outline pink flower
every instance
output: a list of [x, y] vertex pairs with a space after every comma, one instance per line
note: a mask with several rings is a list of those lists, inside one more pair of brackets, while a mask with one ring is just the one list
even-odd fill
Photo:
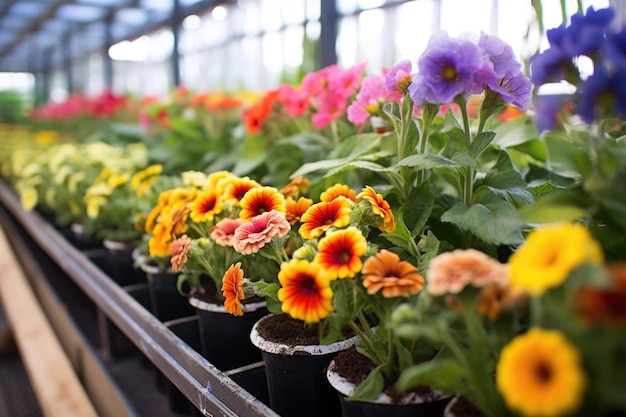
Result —
[[361, 88], [357, 95], [356, 100], [351, 103], [347, 110], [348, 120], [357, 125], [362, 125], [368, 120], [370, 116], [378, 112], [381, 106], [381, 102], [385, 101], [387, 94], [383, 86], [383, 81], [381, 77], [376, 75], [371, 75], [364, 78], [362, 82]]
[[459, 294], [468, 284], [477, 287], [483, 287], [491, 283], [503, 285], [508, 281], [508, 267], [480, 251], [473, 249], [458, 249], [453, 251], [440, 254], [430, 261], [427, 276], [427, 290], [429, 294], [437, 296], [445, 294]]
[[233, 246], [235, 241], [234, 231], [242, 224], [245, 223], [245, 220], [239, 218], [235, 219], [225, 218], [212, 227], [210, 231], [212, 239], [221, 246]]
[[186, 234], [177, 239], [172, 242], [172, 254], [170, 262], [171, 262], [172, 269], [176, 272], [180, 271], [183, 265], [187, 260], [187, 254], [191, 246], [191, 240]]
[[345, 98], [352, 96], [359, 88], [361, 80], [366, 64], [365, 62], [355, 64], [355, 65], [348, 69], [344, 69], [340, 67], [331, 67], [331, 73], [327, 75], [329, 80], [327, 92], [328, 91]]
[[329, 93], [325, 93], [319, 97], [320, 106], [318, 111], [312, 115], [312, 122], [316, 128], [321, 129], [334, 121], [343, 115], [346, 107], [346, 99], [337, 94]]
[[251, 221], [244, 223], [237, 228], [234, 233], [235, 241], [233, 246], [236, 251], [242, 254], [246, 255], [258, 252], [259, 250], [273, 239], [282, 237], [288, 233], [291, 227], [284, 214], [275, 210], [271, 210], [254, 217]]
[[278, 90], [278, 99], [289, 115], [296, 117], [301, 116], [309, 107], [309, 94], [303, 89], [298, 90], [287, 84], [282, 84]]

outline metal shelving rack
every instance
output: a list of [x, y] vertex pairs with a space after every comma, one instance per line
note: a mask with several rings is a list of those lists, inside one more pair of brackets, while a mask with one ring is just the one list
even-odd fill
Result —
[[[150, 368], [161, 373], [178, 396], [186, 398], [194, 414], [208, 416], [279, 417], [267, 404], [244, 388], [249, 373], [258, 381], [265, 381], [262, 363], [223, 372], [219, 370], [176, 334], [173, 325], [193, 321], [193, 316], [167, 324], [159, 321], [141, 303], [141, 290], [134, 294], [132, 288], [121, 287], [112, 280], [97, 263], [97, 253], [79, 250], [56, 228], [37, 213], [24, 211], [13, 191], [5, 183], [0, 183], [0, 222], [27, 275], [39, 300], [94, 405], [103, 417], [130, 417], [153, 416], [154, 410], [147, 412], [133, 404], [125, 387], [141, 385], [139, 391], [153, 407], [161, 407], [160, 416], [168, 416], [167, 401], [140, 375], [133, 374], [133, 369], [150, 376]], [[111, 322], [111, 330], [117, 331], [133, 343], [136, 353], [132, 358], [104, 358], [93, 327], [102, 327], [103, 322]], [[82, 311], [73, 304], [83, 304]], [[143, 361], [143, 370], [137, 363]], [[122, 373], [121, 377], [115, 378], [116, 373]]]

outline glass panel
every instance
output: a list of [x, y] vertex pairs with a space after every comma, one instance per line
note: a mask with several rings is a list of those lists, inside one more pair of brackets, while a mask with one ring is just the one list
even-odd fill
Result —
[[280, 29], [282, 25], [280, 2], [279, 0], [260, 0], [260, 12], [262, 31], [275, 31]]

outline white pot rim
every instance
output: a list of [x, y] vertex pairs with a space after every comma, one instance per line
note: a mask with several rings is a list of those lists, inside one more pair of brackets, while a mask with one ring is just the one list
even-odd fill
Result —
[[168, 268], [165, 270], [162, 269], [157, 266], [150, 264], [140, 263], [140, 268], [145, 272], [149, 274], [164, 274], [175, 273], [172, 268]]
[[135, 247], [135, 246], [127, 242], [124, 242], [107, 239], [103, 239], [102, 243], [105, 248], [113, 250], [128, 250]]
[[[356, 388], [355, 384], [349, 381], [334, 370], [336, 361], [332, 360], [329, 365], [326, 372], [327, 379], [330, 385], [338, 392], [347, 397], [351, 396]], [[393, 399], [384, 393], [381, 393], [376, 399], [367, 401], [368, 402], [383, 404], [389, 404], [393, 403]], [[426, 402], [423, 398], [417, 395], [413, 395], [412, 397], [407, 399], [403, 404], [420, 404]], [[438, 400], [449, 397], [449, 395], [437, 390], [432, 391], [439, 397]]]
[[355, 343], [357, 336], [353, 337], [326, 345], [298, 345], [292, 346], [282, 343], [273, 342], [262, 337], [257, 330], [258, 324], [265, 319], [272, 316], [272, 313], [259, 320], [254, 324], [250, 334], [250, 340], [256, 347], [263, 351], [279, 355], [290, 355], [303, 354], [319, 356], [338, 352], [351, 346]]
[[[222, 304], [215, 304], [204, 301], [194, 297], [189, 297], [189, 303], [194, 307], [200, 310], [223, 313], [227, 312]], [[253, 303], [245, 304], [241, 304], [244, 314], [247, 313], [253, 312], [262, 308], [266, 307], [266, 301], [260, 301]]]

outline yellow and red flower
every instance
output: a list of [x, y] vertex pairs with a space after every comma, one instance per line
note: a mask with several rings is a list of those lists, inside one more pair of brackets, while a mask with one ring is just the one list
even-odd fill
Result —
[[320, 201], [325, 202], [329, 202], [340, 196], [347, 198], [352, 201], [356, 203], [356, 195], [354, 191], [345, 184], [338, 183], [330, 187], [320, 194]]
[[304, 260], [292, 260], [281, 265], [281, 269], [277, 276], [282, 287], [278, 291], [278, 297], [282, 305], [282, 311], [294, 318], [302, 320], [308, 323], [315, 323], [328, 316], [333, 310], [332, 299], [333, 293], [330, 287], [330, 277], [320, 265]]
[[258, 215], [274, 210], [284, 214], [286, 211], [285, 197], [281, 194], [280, 194], [276, 188], [267, 186], [251, 188], [240, 201], [241, 213], [240, 211], [239, 217], [246, 220], [251, 220]]
[[343, 198], [339, 198], [329, 202], [320, 202], [313, 205], [308, 208], [301, 218], [302, 224], [299, 230], [300, 235], [305, 239], [313, 239], [320, 236], [332, 227], [342, 228], [348, 225], [350, 220], [351, 204], [349, 200]]
[[357, 201], [366, 200], [370, 202], [373, 213], [381, 217], [381, 223], [377, 226], [382, 232], [391, 233], [395, 230], [395, 219], [389, 203], [383, 198], [381, 194], [377, 194], [375, 190], [370, 186], [366, 186], [363, 190], [357, 197]]
[[301, 221], [302, 216], [311, 205], [313, 205], [313, 200], [305, 197], [300, 197], [297, 201], [290, 197], [286, 198], [286, 217], [290, 224], [293, 225]]
[[367, 242], [360, 230], [355, 227], [348, 227], [350, 228], [338, 230], [328, 234], [319, 242], [318, 247], [319, 252], [315, 257], [314, 262], [318, 263], [330, 274], [331, 279], [342, 278], [352, 278], [360, 271], [363, 265], [361, 258], [367, 251]]
[[214, 188], [208, 188], [197, 196], [190, 206], [190, 216], [191, 220], [197, 223], [201, 223], [209, 221], [213, 221], [215, 215], [221, 213], [223, 204], [221, 198]]

